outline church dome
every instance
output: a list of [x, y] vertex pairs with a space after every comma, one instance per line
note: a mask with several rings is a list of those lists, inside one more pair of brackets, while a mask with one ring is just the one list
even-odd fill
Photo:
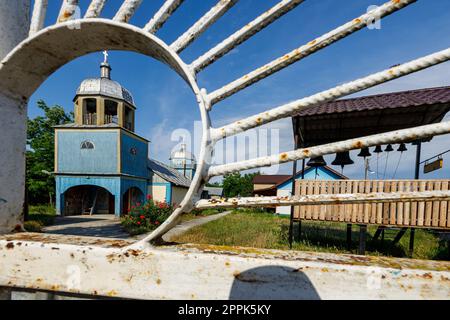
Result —
[[90, 78], [92, 79], [87, 79], [82, 82], [77, 91], [77, 95], [100, 95], [117, 99], [123, 100], [128, 103], [134, 106], [134, 100], [130, 92], [125, 88], [117, 82], [107, 78]]
[[183, 144], [180, 149], [171, 153], [171, 155], [170, 160], [174, 161], [175, 160], [185, 160], [193, 162], [197, 161], [196, 160], [194, 155], [188, 151], [185, 144]]
[[104, 50], [104, 60], [100, 67], [101, 71], [101, 74], [100, 78], [92, 78], [84, 80], [79, 87], [77, 91], [77, 95], [99, 95], [119, 99], [124, 101], [130, 104], [134, 107], [134, 100], [130, 92], [126, 89], [119, 83], [115, 81], [111, 80], [111, 72], [112, 68], [108, 62], [108, 52]]

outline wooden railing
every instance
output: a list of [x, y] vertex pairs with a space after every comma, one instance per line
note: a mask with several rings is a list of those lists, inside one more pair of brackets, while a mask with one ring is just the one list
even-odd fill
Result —
[[97, 114], [93, 113], [88, 113], [83, 116], [83, 124], [86, 125], [97, 125]]
[[119, 120], [118, 122], [118, 116], [114, 115], [110, 115], [106, 114], [104, 118], [104, 123], [107, 124], [113, 123], [118, 124]]
[[[391, 203], [379, 203], [332, 205], [307, 205], [294, 207], [294, 220], [332, 221], [359, 224], [369, 224], [389, 226], [412, 227], [450, 228], [450, 201], [425, 201], [419, 202], [400, 201]], [[350, 180], [328, 181], [306, 180], [296, 180], [296, 195], [369, 193], [384, 192], [412, 192], [417, 191], [450, 190], [450, 180]]]

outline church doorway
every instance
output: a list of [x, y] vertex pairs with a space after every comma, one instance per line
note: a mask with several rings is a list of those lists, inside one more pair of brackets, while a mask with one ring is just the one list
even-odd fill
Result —
[[142, 204], [144, 200], [144, 195], [140, 189], [135, 187], [132, 187], [125, 192], [123, 196], [123, 214], [125, 214], [129, 213], [129, 212], [133, 206], [135, 206], [140, 203]]
[[104, 214], [114, 214], [115, 210], [115, 200], [113, 195], [105, 189], [97, 186], [77, 186], [71, 188], [65, 192], [64, 197], [65, 201], [64, 212], [65, 216], [83, 215]]

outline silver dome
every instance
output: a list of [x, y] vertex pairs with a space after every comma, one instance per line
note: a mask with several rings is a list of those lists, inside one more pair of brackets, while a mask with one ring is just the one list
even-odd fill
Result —
[[196, 160], [194, 155], [188, 151], [185, 144], [184, 143], [181, 147], [181, 149], [173, 152], [171, 154], [170, 160], [189, 160], [193, 162], [197, 161]]
[[77, 95], [101, 95], [114, 98], [123, 100], [135, 107], [134, 100], [130, 92], [119, 84], [118, 82], [111, 80], [107, 78], [94, 78], [92, 79], [87, 79], [83, 81], [77, 91]]

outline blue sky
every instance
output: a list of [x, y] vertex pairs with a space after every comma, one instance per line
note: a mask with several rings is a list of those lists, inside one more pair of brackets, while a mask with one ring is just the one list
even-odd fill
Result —
[[[380, 30], [365, 29], [289, 67], [216, 105], [211, 115], [214, 126], [224, 125], [235, 120], [332, 87], [448, 47], [450, 30], [450, 0], [419, 0], [418, 2], [382, 20]], [[194, 97], [188, 86], [171, 69], [154, 59], [133, 53], [112, 51], [110, 55], [113, 78], [131, 91], [138, 107], [136, 129], [137, 133], [151, 140], [150, 156], [167, 162], [171, 151], [178, 141], [171, 141], [172, 132], [178, 128], [193, 131], [194, 121], [199, 120], [198, 108]], [[210, 92], [354, 18], [365, 12], [370, 5], [382, 5], [385, 1], [380, 0], [306, 0], [304, 3], [262, 31], [198, 75], [199, 84]], [[73, 110], [72, 99], [82, 79], [99, 76], [99, 65], [103, 58], [99, 52], [80, 58], [59, 69], [32, 96], [29, 106], [29, 114], [31, 118], [39, 114], [36, 104], [37, 99], [43, 99], [50, 105], [59, 104], [69, 111]], [[180, 55], [186, 62], [190, 62], [235, 31], [277, 3], [277, 0], [241, 0], [215, 24]], [[365, 91], [357, 95], [371, 94], [446, 85], [450, 85], [450, 64], [446, 63], [424, 71]], [[156, 35], [170, 44], [215, 4], [217, 0], [187, 0]], [[279, 152], [293, 149], [291, 122], [287, 119], [272, 123], [266, 128], [279, 129]], [[144, 26], [164, 0], [145, 0], [131, 21], [133, 25]], [[396, 178], [413, 178], [415, 152], [411, 146], [403, 156]], [[429, 157], [445, 149], [450, 149], [449, 136], [442, 136], [423, 146], [423, 157]], [[344, 173], [352, 178], [363, 178], [363, 168], [361, 159], [356, 157], [357, 152], [352, 152], [356, 165], [346, 168]], [[450, 154], [444, 158], [444, 169], [424, 176], [428, 178], [450, 177]], [[108, 1], [102, 17], [112, 17], [122, 1]], [[399, 153], [392, 153], [385, 176], [391, 179], [399, 158]], [[47, 25], [54, 22], [58, 13], [56, 7], [52, 6], [47, 18]], [[291, 172], [291, 164], [279, 167], [279, 173]], [[384, 174], [384, 161], [380, 161], [380, 174]], [[89, 1], [81, 0], [82, 10], [86, 8]], [[246, 150], [245, 154], [254, 156], [255, 150]], [[376, 165], [376, 160], [371, 160], [372, 170]], [[335, 156], [327, 156], [328, 164]]]

